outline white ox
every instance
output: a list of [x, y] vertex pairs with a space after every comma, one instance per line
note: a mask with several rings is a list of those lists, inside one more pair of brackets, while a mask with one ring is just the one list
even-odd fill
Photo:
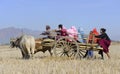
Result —
[[11, 45], [12, 47], [16, 47], [20, 48], [22, 55], [22, 57], [25, 59], [29, 59], [32, 55], [32, 58], [35, 50], [35, 40], [33, 36], [25, 35], [22, 36], [18, 38], [14, 41], [11, 41]]

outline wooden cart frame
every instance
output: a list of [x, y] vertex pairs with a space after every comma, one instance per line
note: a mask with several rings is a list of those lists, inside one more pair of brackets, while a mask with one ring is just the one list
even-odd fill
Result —
[[54, 56], [59, 57], [64, 57], [65, 56], [76, 59], [79, 58], [83, 58], [86, 53], [86, 50], [92, 49], [93, 51], [102, 50], [102, 48], [98, 47], [98, 44], [95, 44], [91, 43], [93, 44], [87, 43], [82, 43], [78, 42], [74, 39], [68, 36], [62, 36], [58, 39], [56, 39], [53, 41], [54, 40], [49, 40], [45, 42], [44, 41], [44, 46], [47, 46], [45, 47], [50, 46], [51, 46], [53, 51]]

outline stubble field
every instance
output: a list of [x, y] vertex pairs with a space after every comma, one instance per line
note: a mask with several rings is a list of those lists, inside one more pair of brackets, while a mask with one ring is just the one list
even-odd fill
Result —
[[107, 59], [106, 55], [104, 55], [105, 59], [103, 60], [101, 60], [99, 55], [95, 52], [96, 59], [82, 59], [74, 60], [64, 57], [60, 58], [50, 57], [48, 52], [44, 53], [40, 52], [36, 54], [35, 54], [33, 59], [25, 60], [21, 59], [21, 55], [20, 50], [15, 48], [13, 49], [9, 48], [9, 46], [0, 46], [0, 74], [120, 74], [120, 43], [112, 43], [111, 48], [110, 46], [110, 51], [111, 59]]

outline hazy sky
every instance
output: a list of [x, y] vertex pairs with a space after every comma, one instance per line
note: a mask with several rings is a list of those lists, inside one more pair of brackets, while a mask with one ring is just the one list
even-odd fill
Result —
[[107, 29], [107, 33], [110, 35], [111, 39], [120, 40], [120, 4], [120, 0], [0, 0], [0, 29], [2, 28], [11, 27], [11, 26], [19, 28], [27, 28], [35, 30], [44, 30], [46, 24], [50, 25], [53, 29], [57, 28], [57, 25], [61, 23], [62, 24], [67, 28], [69, 28], [73, 25], [77, 27], [83, 27], [85, 31], [85, 33], [87, 33], [92, 29], [95, 27], [99, 30], [102, 26], [103, 27]]

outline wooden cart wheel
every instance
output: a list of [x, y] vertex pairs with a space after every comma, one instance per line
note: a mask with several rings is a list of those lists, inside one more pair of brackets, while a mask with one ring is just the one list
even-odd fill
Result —
[[81, 58], [85, 58], [87, 55], [87, 48], [83, 49], [79, 48], [79, 51], [78, 56]]
[[56, 41], [56, 42], [53, 48], [54, 55], [57, 56], [61, 57], [64, 56], [71, 57], [75, 59], [77, 58], [79, 52], [79, 48], [77, 42], [77, 41], [70, 37], [66, 36], [62, 37]]

